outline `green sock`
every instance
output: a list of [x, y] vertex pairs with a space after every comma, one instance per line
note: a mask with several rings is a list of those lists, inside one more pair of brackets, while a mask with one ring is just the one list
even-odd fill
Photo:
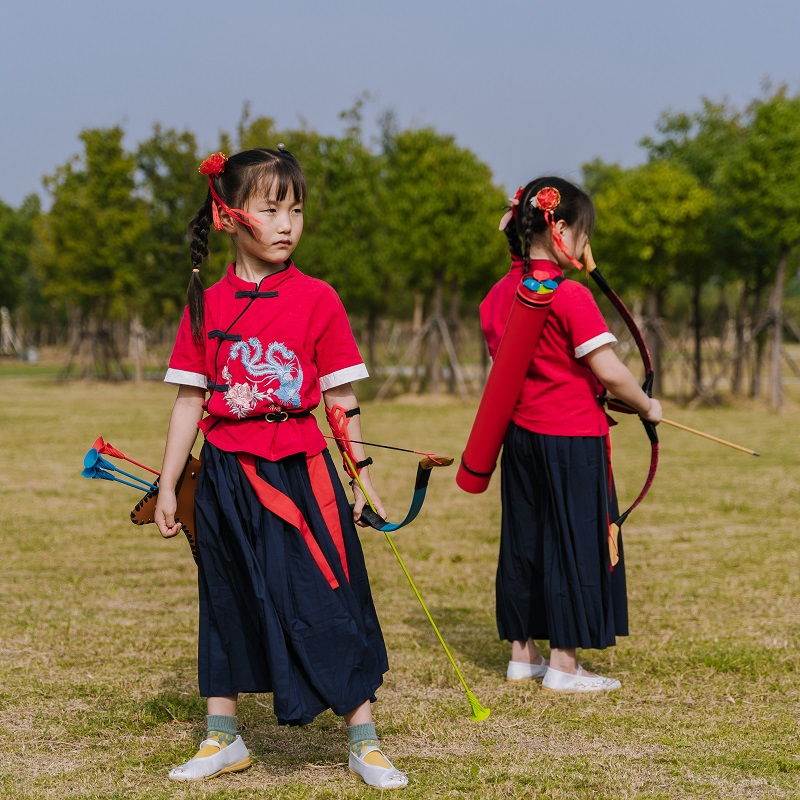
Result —
[[354, 725], [346, 727], [350, 742], [350, 747], [355, 755], [362, 757], [364, 750], [369, 747], [379, 747], [379, 743], [374, 722]]
[[237, 716], [215, 715], [207, 715], [207, 728], [206, 739], [211, 739], [223, 744], [228, 745], [234, 742], [237, 736]]

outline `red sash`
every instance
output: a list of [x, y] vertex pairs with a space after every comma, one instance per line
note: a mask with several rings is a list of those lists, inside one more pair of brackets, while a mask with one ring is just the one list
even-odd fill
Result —
[[[239, 452], [237, 458], [245, 474], [263, 506], [297, 529], [304, 540], [315, 562], [333, 590], [338, 588], [339, 584], [320, 547], [298, 507], [290, 498], [265, 481], [257, 472], [254, 455]], [[307, 467], [313, 493], [321, 510], [323, 518], [334, 542], [346, 577], [349, 583], [349, 575], [339, 514], [332, 482], [322, 453], [307, 458]]]

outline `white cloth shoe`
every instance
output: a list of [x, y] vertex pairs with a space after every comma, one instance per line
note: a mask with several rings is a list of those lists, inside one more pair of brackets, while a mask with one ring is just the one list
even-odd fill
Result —
[[506, 681], [519, 681], [544, 677], [547, 672], [549, 663], [544, 657], [540, 656], [541, 661], [537, 664], [533, 664], [525, 662], [509, 661], [506, 676]]
[[351, 772], [361, 777], [366, 784], [380, 789], [402, 788], [408, 785], [408, 779], [406, 775], [395, 768], [378, 747], [373, 746], [365, 749], [364, 754], [367, 755], [372, 752], [379, 751], [390, 765], [389, 769], [369, 764], [357, 755], [351, 749], [349, 753], [349, 768]]
[[194, 758], [182, 765], [174, 768], [170, 771], [168, 777], [173, 780], [184, 781], [194, 781], [212, 778], [224, 773], [242, 771], [251, 765], [250, 755], [241, 737], [237, 736], [233, 743], [225, 746], [213, 739], [204, 740]]
[[567, 692], [582, 693], [614, 690], [621, 687], [620, 680], [599, 676], [586, 676], [580, 664], [576, 674], [567, 673], [555, 670], [551, 666], [547, 671], [542, 684], [543, 688], [558, 692]]

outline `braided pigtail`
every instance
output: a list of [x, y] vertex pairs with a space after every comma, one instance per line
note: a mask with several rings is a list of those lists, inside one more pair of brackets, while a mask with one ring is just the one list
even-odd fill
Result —
[[200, 276], [200, 267], [209, 254], [208, 241], [209, 233], [212, 222], [212, 196], [209, 191], [205, 201], [189, 225], [188, 229], [190, 240], [190, 253], [192, 268], [192, 273], [187, 293], [190, 315], [192, 335], [196, 341], [201, 341], [204, 321], [204, 304], [203, 299], [204, 289]]
[[521, 242], [516, 220], [512, 217], [505, 226], [504, 232], [508, 241], [509, 252], [513, 258], [524, 258], [524, 253]]
[[526, 274], [530, 269], [530, 252], [533, 242], [534, 236], [535, 218], [533, 213], [524, 213], [522, 220], [522, 233], [521, 237], [522, 255], [524, 263], [524, 270]]
[[523, 253], [521, 246], [518, 226], [519, 208], [519, 202], [524, 190], [520, 185], [514, 197], [509, 198], [509, 206], [506, 207], [506, 211], [499, 224], [499, 230], [503, 231], [507, 239], [509, 249], [512, 260], [512, 264], [523, 258]]

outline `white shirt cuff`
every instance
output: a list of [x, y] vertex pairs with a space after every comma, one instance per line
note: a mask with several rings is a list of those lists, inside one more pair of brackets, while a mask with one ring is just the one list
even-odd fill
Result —
[[595, 350], [605, 344], [613, 344], [618, 341], [612, 333], [605, 332], [581, 344], [575, 348], [575, 357], [580, 358]]
[[362, 363], [357, 365], [333, 372], [320, 377], [320, 387], [321, 391], [326, 391], [332, 388], [369, 377], [369, 374], [365, 365]]
[[174, 369], [171, 368], [167, 370], [164, 381], [172, 384], [193, 386], [198, 388], [207, 389], [207, 380], [205, 375], [187, 371]]

